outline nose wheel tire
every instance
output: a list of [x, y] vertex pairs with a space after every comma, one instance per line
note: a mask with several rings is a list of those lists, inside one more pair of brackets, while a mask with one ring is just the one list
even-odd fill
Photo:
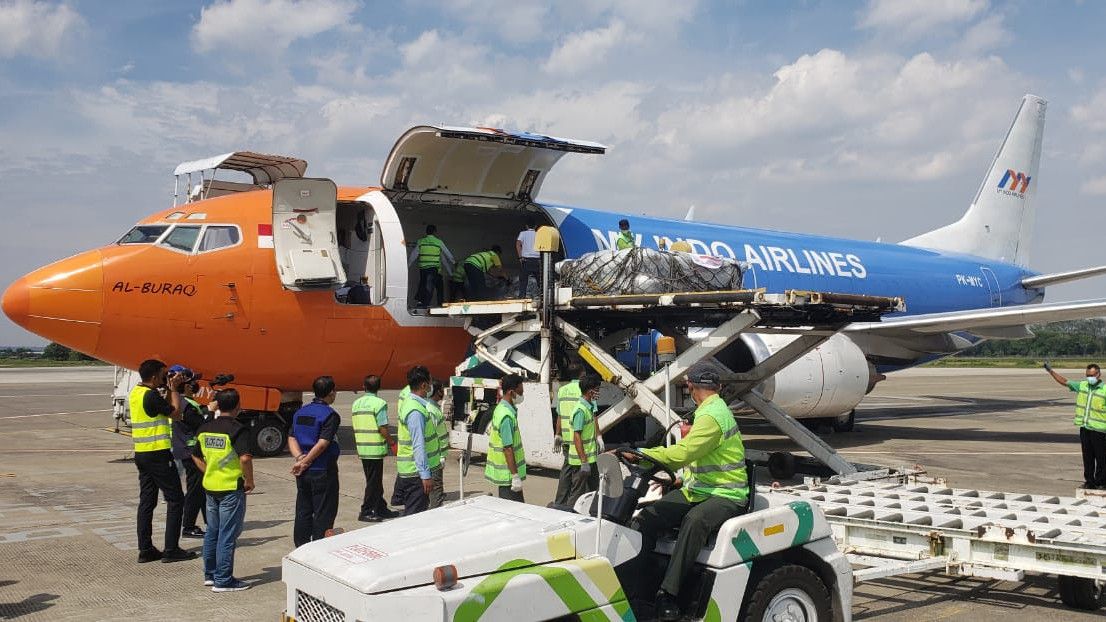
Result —
[[829, 592], [818, 575], [806, 567], [791, 564], [778, 567], [762, 577], [754, 587], [744, 615], [741, 619], [746, 622], [815, 622], [832, 620], [832, 602]]
[[283, 451], [287, 436], [286, 428], [281, 420], [273, 416], [262, 416], [252, 425], [253, 446], [257, 455], [261, 457], [270, 457], [278, 455]]

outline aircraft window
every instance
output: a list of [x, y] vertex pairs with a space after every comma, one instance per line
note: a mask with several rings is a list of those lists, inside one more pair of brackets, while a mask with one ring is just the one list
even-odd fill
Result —
[[240, 240], [240, 236], [238, 228], [234, 226], [208, 226], [204, 234], [197, 252], [210, 251], [236, 245]]
[[162, 245], [186, 252], [192, 252], [200, 231], [200, 226], [177, 226], [169, 233], [161, 243]]
[[156, 242], [166, 230], [169, 227], [165, 225], [138, 225], [133, 228], [118, 241], [118, 244], [152, 244]]

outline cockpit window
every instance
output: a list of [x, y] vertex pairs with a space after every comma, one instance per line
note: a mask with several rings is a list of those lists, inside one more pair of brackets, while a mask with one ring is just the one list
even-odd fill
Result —
[[234, 226], [214, 225], [209, 225], [207, 228], [199, 245], [198, 252], [210, 251], [236, 245], [240, 239], [238, 228]]
[[118, 241], [118, 244], [152, 244], [156, 242], [166, 230], [169, 227], [165, 225], [138, 225], [133, 228]]
[[160, 244], [185, 252], [192, 252], [200, 231], [200, 226], [176, 226], [164, 239]]

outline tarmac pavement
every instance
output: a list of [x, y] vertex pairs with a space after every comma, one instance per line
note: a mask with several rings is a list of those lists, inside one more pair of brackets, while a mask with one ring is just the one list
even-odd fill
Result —
[[[0, 370], [0, 619], [27, 620], [277, 620], [284, 607], [285, 589], [280, 580], [280, 558], [290, 550], [295, 488], [288, 456], [255, 460], [257, 490], [249, 495], [246, 522], [236, 557], [236, 575], [255, 584], [250, 591], [217, 595], [202, 586], [201, 562], [136, 564], [135, 527], [137, 480], [129, 437], [115, 433], [110, 409], [111, 367], [80, 368]], [[856, 432], [827, 435], [826, 440], [852, 461], [893, 466], [920, 464], [955, 487], [1071, 495], [1082, 476], [1077, 432], [1071, 422], [1072, 396], [1040, 370], [921, 369], [896, 374], [876, 388], [858, 410]], [[857, 586], [854, 617], [865, 620], [1100, 620], [1102, 615], [1067, 610], [1059, 601], [1053, 577], [1034, 577], [1021, 583], [947, 577], [935, 573], [886, 579]], [[336, 526], [354, 530], [364, 483], [348, 424], [353, 394], [342, 393], [335, 407], [343, 414], [340, 507]], [[740, 420], [747, 446], [768, 450], [788, 449], [792, 445], [761, 420]], [[556, 472], [531, 476], [526, 483], [527, 500], [541, 505], [551, 500], [556, 486]], [[477, 464], [465, 480], [465, 494], [482, 494], [490, 490]], [[452, 499], [458, 496], [456, 453], [446, 472], [446, 489]], [[155, 514], [155, 543], [160, 547], [165, 505], [160, 504]], [[390, 492], [394, 476], [394, 461], [386, 461], [385, 489]], [[199, 550], [202, 541], [183, 539], [183, 546]]]

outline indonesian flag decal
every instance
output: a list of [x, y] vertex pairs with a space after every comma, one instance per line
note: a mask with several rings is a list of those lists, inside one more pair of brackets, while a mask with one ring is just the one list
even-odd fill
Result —
[[274, 241], [272, 224], [268, 223], [262, 223], [257, 225], [258, 244], [258, 248], [274, 248]]

